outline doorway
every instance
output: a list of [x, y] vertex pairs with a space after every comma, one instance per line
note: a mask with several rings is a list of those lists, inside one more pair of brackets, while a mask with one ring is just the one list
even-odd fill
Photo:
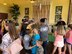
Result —
[[0, 19], [7, 19], [8, 17], [8, 13], [0, 13]]

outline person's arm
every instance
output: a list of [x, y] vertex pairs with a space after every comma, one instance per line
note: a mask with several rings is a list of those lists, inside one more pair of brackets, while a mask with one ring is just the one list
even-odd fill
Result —
[[31, 49], [37, 45], [33, 45], [35, 46], [30, 46], [29, 49]]
[[55, 38], [57, 35], [57, 31], [55, 31], [54, 34]]
[[3, 36], [1, 45], [0, 46], [0, 50], [4, 51], [8, 51], [6, 49], [8, 48], [10, 40], [9, 40], [8, 36]]

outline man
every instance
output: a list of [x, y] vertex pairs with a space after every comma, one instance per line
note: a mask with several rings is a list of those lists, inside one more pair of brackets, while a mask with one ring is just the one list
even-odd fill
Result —
[[44, 18], [40, 19], [40, 21], [41, 25], [39, 31], [40, 29], [40, 35], [43, 42], [44, 54], [47, 54], [47, 50], [48, 38], [48, 26], [45, 22], [46, 18]]

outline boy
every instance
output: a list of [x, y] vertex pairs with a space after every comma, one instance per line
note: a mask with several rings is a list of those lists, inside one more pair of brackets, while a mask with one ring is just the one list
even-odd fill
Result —
[[42, 46], [43, 43], [42, 40], [38, 40], [36, 43], [37, 47], [38, 45], [37, 54], [44, 54], [44, 50]]

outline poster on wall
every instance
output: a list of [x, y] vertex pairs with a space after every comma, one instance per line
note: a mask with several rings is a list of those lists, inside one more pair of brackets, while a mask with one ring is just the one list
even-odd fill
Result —
[[29, 8], [25, 8], [25, 15], [29, 15]]
[[61, 15], [55, 15], [55, 22], [58, 22], [61, 17]]
[[55, 13], [55, 22], [58, 22], [62, 15], [62, 11], [63, 7], [61, 6], [56, 6]]

